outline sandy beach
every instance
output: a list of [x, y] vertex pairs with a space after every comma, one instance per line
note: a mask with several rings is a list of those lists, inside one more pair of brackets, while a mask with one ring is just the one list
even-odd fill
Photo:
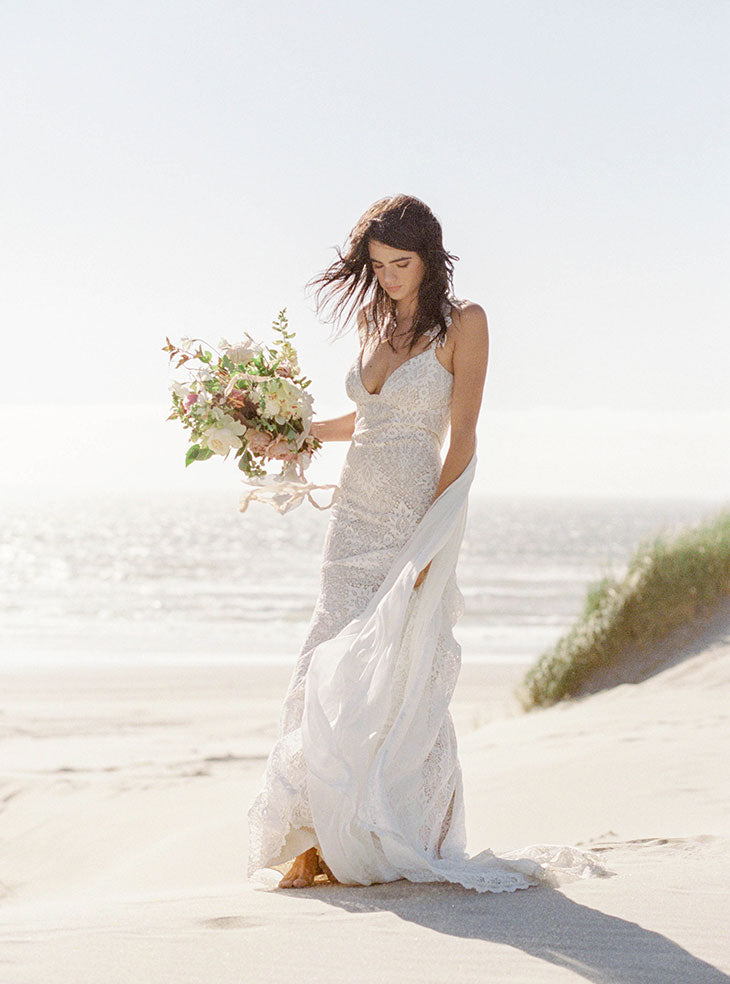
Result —
[[318, 884], [307, 890], [279, 890], [246, 880], [246, 810], [266, 760], [289, 672], [287, 668], [138, 666], [1, 672], [3, 750], [0, 797], [0, 984], [77, 984], [279, 982], [467, 981], [554, 982], [585, 980], [610, 984], [712, 984], [730, 980], [727, 926], [730, 867], [730, 660], [730, 624], [727, 619], [706, 635], [698, 652], [639, 684], [618, 686], [580, 700], [523, 715], [512, 693], [525, 666], [464, 664], [452, 705], [464, 775], [470, 854], [491, 846], [497, 853], [540, 842], [580, 844], [595, 851], [614, 876], [503, 894], [481, 894], [451, 885], [416, 885], [403, 881], [363, 888]]

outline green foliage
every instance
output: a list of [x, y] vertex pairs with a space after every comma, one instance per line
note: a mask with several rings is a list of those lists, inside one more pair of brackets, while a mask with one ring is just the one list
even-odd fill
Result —
[[588, 587], [584, 608], [583, 617], [588, 618], [604, 604], [611, 590], [616, 588], [616, 582], [614, 578], [610, 576], [606, 576], [598, 582]]
[[213, 456], [214, 452], [207, 448], [203, 448], [198, 444], [193, 444], [187, 451], [185, 462], [186, 467], [190, 465], [193, 461], [203, 461], [208, 459]]
[[526, 708], [549, 705], [577, 693], [593, 671], [610, 665], [624, 654], [661, 640], [679, 626], [698, 617], [709, 608], [730, 595], [730, 510], [700, 525], [683, 530], [673, 535], [663, 534], [641, 544], [632, 559], [622, 581], [608, 576], [588, 589], [584, 610], [574, 627], [528, 671], [524, 683], [523, 702]]
[[262, 476], [266, 475], [266, 469], [259, 463], [255, 459], [248, 448], [244, 448], [237, 453], [238, 461], [238, 468], [242, 471], [250, 476]]
[[288, 326], [288, 319], [286, 315], [286, 307], [279, 312], [278, 318], [272, 323], [272, 330], [281, 335], [283, 341], [295, 337], [295, 332], [287, 332]]

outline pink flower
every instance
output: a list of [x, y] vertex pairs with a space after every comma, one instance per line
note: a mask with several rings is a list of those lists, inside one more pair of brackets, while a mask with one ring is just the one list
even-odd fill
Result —
[[190, 392], [186, 395], [183, 400], [183, 410], [186, 414], [189, 411], [190, 407], [198, 401], [198, 394]]
[[267, 451], [273, 440], [272, 435], [258, 430], [249, 430], [246, 434], [246, 440], [248, 448], [253, 454], [262, 454]]
[[281, 377], [293, 378], [293, 374], [291, 368], [286, 365], [279, 365], [276, 370], [276, 374]]
[[267, 457], [275, 458], [286, 461], [292, 461], [296, 459], [297, 453], [290, 450], [288, 441], [285, 438], [280, 436], [267, 447], [266, 452]]

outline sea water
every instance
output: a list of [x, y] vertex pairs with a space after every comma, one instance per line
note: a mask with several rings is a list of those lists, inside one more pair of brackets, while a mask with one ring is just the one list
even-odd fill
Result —
[[[230, 494], [206, 493], [183, 497], [152, 493], [146, 496], [117, 494], [48, 502], [4, 503], [0, 541], [0, 662], [5, 666], [67, 665], [77, 663], [188, 662], [293, 663], [303, 642], [319, 586], [321, 553], [329, 514], [305, 504], [283, 517], [259, 502], [240, 515]], [[704, 501], [498, 499], [473, 496], [456, 576], [467, 608], [455, 631], [465, 661], [533, 661], [569, 628], [582, 607], [587, 586], [609, 573], [620, 574], [640, 540], [713, 514], [719, 509]]]

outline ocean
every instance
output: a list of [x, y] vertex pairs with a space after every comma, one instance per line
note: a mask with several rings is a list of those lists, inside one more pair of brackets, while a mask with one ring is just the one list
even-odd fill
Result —
[[[5, 503], [0, 538], [0, 658], [6, 667], [145, 662], [293, 664], [304, 638], [318, 589], [321, 552], [329, 514], [305, 505], [282, 517], [263, 504], [253, 504], [246, 514], [239, 514], [235, 495], [214, 493], [188, 495], [152, 493], [146, 496], [117, 494], [45, 503]], [[621, 574], [634, 548], [644, 537], [715, 514], [720, 507], [706, 501], [500, 499], [472, 496], [457, 576], [467, 610], [455, 629], [464, 661], [532, 662], [567, 630], [582, 607], [587, 586], [608, 573]]]

